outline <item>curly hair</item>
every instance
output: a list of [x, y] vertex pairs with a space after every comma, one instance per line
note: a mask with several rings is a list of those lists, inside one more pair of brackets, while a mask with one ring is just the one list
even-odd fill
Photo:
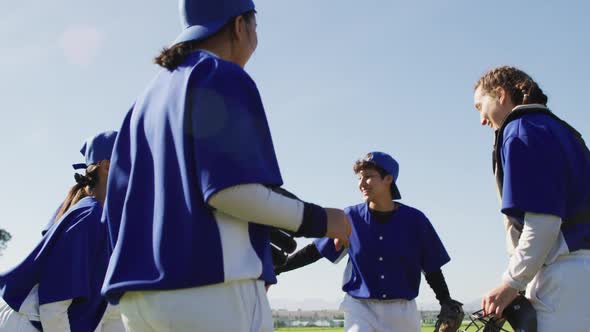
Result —
[[481, 87], [484, 92], [495, 95], [494, 89], [501, 87], [507, 92], [511, 100], [515, 106], [527, 104], [538, 104], [547, 105], [548, 98], [536, 82], [527, 74], [523, 71], [517, 68], [509, 66], [501, 66], [492, 69], [485, 73], [475, 84], [474, 89], [476, 90]]

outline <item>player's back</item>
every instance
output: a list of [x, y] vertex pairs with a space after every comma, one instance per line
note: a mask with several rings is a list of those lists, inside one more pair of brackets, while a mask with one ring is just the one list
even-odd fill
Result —
[[[508, 124], [504, 133], [505, 140], [518, 139], [531, 149], [535, 150], [536, 155], [530, 163], [539, 163], [530, 167], [528, 173], [541, 172], [539, 178], [546, 178], [550, 181], [541, 181], [540, 186], [554, 197], [552, 204], [558, 207], [556, 214], [563, 218], [566, 222], [561, 228], [570, 252], [582, 249], [590, 249], [590, 242], [586, 239], [590, 238], [590, 227], [588, 223], [590, 216], [590, 167], [590, 154], [578, 138], [575, 133], [550, 115], [541, 113], [534, 113], [525, 115]], [[573, 219], [578, 221], [572, 223]]]
[[[105, 216], [110, 228], [111, 240], [114, 250], [103, 290], [110, 297], [115, 299], [128, 290], [180, 289], [260, 276], [261, 262], [252, 248], [269, 246], [263, 233], [258, 240], [230, 241], [219, 219], [206, 202], [218, 190], [249, 181], [235, 175], [262, 174], [269, 179], [251, 177], [255, 183], [281, 184], [281, 180], [263, 107], [255, 84], [240, 67], [204, 51], [195, 51], [174, 71], [162, 70], [139, 98], [127, 115], [120, 130], [111, 161]], [[246, 250], [251, 259], [243, 259], [228, 269], [230, 253], [223, 243], [230, 243], [242, 253]], [[254, 229], [258, 226], [243, 224], [244, 232], [235, 235], [243, 238], [267, 231]]]

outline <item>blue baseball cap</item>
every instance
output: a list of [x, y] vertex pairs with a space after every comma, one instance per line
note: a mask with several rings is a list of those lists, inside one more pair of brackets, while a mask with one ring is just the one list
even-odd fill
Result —
[[173, 44], [194, 40], [199, 40], [204, 39], [212, 35], [218, 31], [232, 18], [240, 15], [251, 10], [255, 10], [255, 6], [252, 0], [179, 0], [179, 7], [181, 22], [183, 29], [181, 33], [176, 39]]
[[393, 199], [401, 199], [401, 195], [399, 189], [396, 184], [398, 178], [399, 172], [399, 165], [397, 161], [391, 156], [383, 152], [375, 151], [367, 154], [362, 160], [373, 163], [385, 170], [389, 174], [393, 176], [393, 181], [391, 185], [391, 193]]
[[97, 163], [103, 160], [110, 160], [115, 140], [117, 136], [117, 132], [113, 131], [107, 131], [98, 134], [86, 140], [81, 149], [80, 152], [85, 158], [85, 163], [78, 163], [72, 165], [74, 169], [85, 169], [89, 166]]

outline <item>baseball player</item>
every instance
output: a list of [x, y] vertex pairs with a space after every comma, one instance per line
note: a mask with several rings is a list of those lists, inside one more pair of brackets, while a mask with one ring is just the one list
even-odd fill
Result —
[[481, 124], [491, 127], [496, 133], [494, 153], [494, 168], [501, 200], [501, 210], [505, 217], [506, 233], [510, 259], [500, 285], [485, 296], [482, 304], [486, 313], [501, 316], [504, 309], [520, 292], [526, 289], [526, 294], [537, 311], [538, 332], [558, 331], [579, 332], [588, 331], [590, 312], [590, 288], [585, 286], [590, 277], [590, 154], [580, 134], [573, 128], [550, 111], [546, 106], [548, 99], [539, 86], [529, 75], [514, 67], [502, 66], [488, 71], [475, 83], [474, 104], [480, 114]]
[[101, 222], [102, 208], [105, 197], [110, 155], [116, 136], [116, 132], [103, 132], [89, 139], [82, 148], [81, 152], [85, 157], [85, 163], [73, 165], [75, 169], [85, 169], [85, 175], [75, 173], [76, 183], [71, 189], [55, 215], [52, 224], [46, 229], [42, 240], [24, 261], [11, 270], [0, 274], [0, 331], [18, 332], [23, 331], [42, 331], [86, 332], [90, 331], [117, 332], [125, 331], [121, 320], [115, 308], [110, 308], [106, 314], [107, 302], [101, 295], [100, 291], [107, 265], [109, 253], [106, 228]]
[[442, 243], [433, 227], [425, 215], [417, 209], [395, 201], [402, 198], [395, 182], [398, 178], [399, 166], [395, 159], [383, 152], [372, 152], [354, 164], [354, 171], [359, 177], [359, 188], [365, 201], [364, 203], [346, 208], [345, 212], [352, 222], [353, 228], [349, 247], [338, 250], [334, 242], [327, 238], [317, 240], [288, 258], [285, 265], [276, 268], [277, 274], [312, 263], [322, 257], [326, 258], [335, 263], [348, 254], [348, 260], [344, 275], [343, 289], [347, 294], [341, 306], [345, 313], [345, 331], [354, 332], [376, 331], [416, 332], [421, 330], [421, 322], [415, 299], [417, 298], [422, 271], [441, 305], [441, 312], [437, 326], [438, 331], [457, 331], [463, 318], [462, 304], [451, 299], [441, 268], [450, 259]]
[[336, 237], [346, 242], [351, 226], [342, 210], [325, 208], [287, 197], [272, 190], [283, 184], [263, 106], [256, 84], [243, 69], [257, 46], [255, 7], [251, 0], [180, 0], [181, 17], [184, 29], [170, 48], [164, 49], [154, 62], [163, 67], [126, 116], [114, 148], [104, 217], [109, 226], [111, 240], [114, 247], [103, 289], [110, 302], [119, 303], [126, 329], [131, 331], [270, 331], [274, 327], [264, 285], [276, 283], [269, 240], [269, 225], [309, 237]]

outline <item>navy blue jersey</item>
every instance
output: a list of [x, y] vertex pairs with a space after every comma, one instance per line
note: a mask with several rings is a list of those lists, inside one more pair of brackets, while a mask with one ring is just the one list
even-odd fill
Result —
[[[504, 130], [500, 156], [504, 174], [502, 185], [502, 212], [522, 223], [525, 212], [529, 212], [554, 215], [566, 220], [590, 202], [590, 156], [576, 137], [563, 125], [549, 115], [541, 113], [524, 115], [507, 124]], [[590, 221], [572, 224], [564, 223], [561, 230], [570, 251], [582, 249], [590, 249]]]
[[[367, 203], [355, 205], [344, 210], [352, 222], [352, 234], [350, 238], [350, 245], [347, 250], [348, 258], [342, 289], [354, 298], [387, 300], [392, 299], [404, 299], [411, 300], [418, 296], [422, 270], [427, 273], [439, 270], [443, 265], [451, 260], [433, 227], [425, 215], [417, 209], [401, 204], [388, 222], [378, 222], [370, 212]], [[344, 254], [344, 249], [336, 251], [333, 240], [328, 238], [323, 238], [315, 241], [316, 246], [323, 257], [335, 262]]]
[[41, 234], [44, 235], [48, 232], [50, 228], [54, 226], [56, 224], [56, 220], [55, 219], [57, 215], [61, 209], [63, 203], [61, 203], [58, 207], [53, 213], [50, 218], [48, 222], [43, 228]]
[[100, 292], [108, 261], [106, 230], [101, 222], [102, 207], [95, 198], [85, 197], [67, 211], [56, 224], [49, 228], [42, 240], [28, 256], [25, 260], [11, 270], [0, 274], [0, 294], [6, 303], [13, 309], [20, 312], [23, 305], [37, 286], [38, 305], [68, 300], [73, 300], [68, 309], [69, 324], [72, 332], [82, 332], [93, 331], [98, 325], [106, 308], [107, 303], [101, 296]]
[[167, 290], [201, 286], [243, 279], [262, 279], [269, 283], [277, 283], [273, 270], [268, 227], [239, 220], [214, 210], [206, 202], [217, 191], [240, 184], [258, 183], [270, 186], [281, 186], [282, 182], [263, 105], [255, 83], [242, 68], [205, 51], [197, 51], [190, 55], [185, 62], [173, 71], [162, 70], [126, 116], [117, 138], [111, 159], [107, 199], [104, 216], [114, 248], [103, 290], [111, 302], [116, 303], [124, 292], [132, 290]]

